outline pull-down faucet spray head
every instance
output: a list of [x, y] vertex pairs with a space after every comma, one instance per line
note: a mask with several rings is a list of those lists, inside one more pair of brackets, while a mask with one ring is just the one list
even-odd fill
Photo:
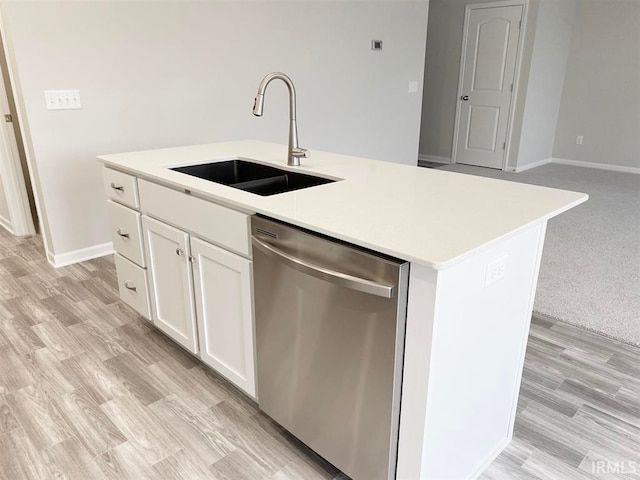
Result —
[[253, 111], [253, 115], [260, 117], [263, 114], [264, 96], [262, 93], [258, 93], [255, 98], [254, 103]]

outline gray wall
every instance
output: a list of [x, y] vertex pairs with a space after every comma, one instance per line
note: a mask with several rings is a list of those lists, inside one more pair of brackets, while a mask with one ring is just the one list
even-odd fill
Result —
[[[408, 81], [423, 81], [428, 4], [426, 0], [371, 2], [240, 1], [110, 2], [23, 2], [4, 0], [0, 2], [5, 30], [21, 86], [20, 98], [30, 132], [30, 154], [36, 166], [39, 197], [46, 206], [44, 223], [50, 247], [57, 255], [110, 242], [97, 154], [251, 138], [287, 143], [288, 111], [285, 85], [270, 85], [263, 118], [252, 117], [250, 110], [257, 86], [263, 75], [276, 69], [289, 73], [297, 86], [300, 142], [302, 146], [415, 165], [417, 160], [421, 101], [419, 93], [407, 94]], [[44, 101], [44, 89], [80, 89], [83, 110], [46, 111]], [[383, 51], [370, 51], [371, 39], [383, 39]]]
[[532, 59], [536, 34], [537, 22], [540, 5], [546, 1], [557, 1], [555, 0], [530, 0], [527, 15], [526, 27], [524, 33], [525, 36], [522, 49], [522, 58], [519, 77], [516, 94], [513, 100], [515, 104], [513, 112], [513, 119], [512, 128], [510, 134], [510, 145], [508, 150], [507, 165], [507, 170], [515, 170], [517, 163], [521, 136], [525, 111], [525, 104], [532, 64]]
[[468, 0], [430, 0], [429, 12], [422, 106], [421, 127], [419, 150], [420, 154], [444, 157], [451, 157], [456, 104], [464, 19], [465, 5], [472, 2]]
[[552, 158], [558, 116], [559, 112], [572, 33], [576, 4], [576, 0], [542, 0], [539, 5], [533, 49], [528, 77], [517, 160], [517, 169], [530, 164]]
[[[553, 152], [553, 157], [588, 162], [640, 168], [640, 0], [580, 0], [577, 8]], [[575, 145], [575, 135], [584, 135], [584, 145]]]

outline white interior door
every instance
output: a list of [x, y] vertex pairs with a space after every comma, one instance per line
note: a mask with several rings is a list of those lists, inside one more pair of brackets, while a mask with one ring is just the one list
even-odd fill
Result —
[[29, 201], [30, 187], [25, 176], [28, 176], [27, 170], [23, 171], [14, 125], [17, 119], [12, 117], [10, 102], [13, 103], [13, 97], [4, 47], [4, 39], [0, 39], [0, 187], [2, 191], [3, 202], [0, 223], [16, 236], [31, 235], [35, 233], [34, 219]]
[[250, 395], [255, 397], [254, 338], [251, 269], [251, 261], [203, 241], [191, 238], [192, 254], [195, 258], [194, 265], [194, 280], [201, 359]]
[[456, 136], [454, 140], [454, 162], [493, 168], [503, 169], [506, 148], [508, 124], [523, 11], [523, 5], [503, 6], [479, 6], [469, 5], [466, 11], [458, 106], [458, 113], [456, 119]]
[[145, 242], [147, 263], [149, 271], [149, 283], [153, 321], [156, 326], [178, 343], [193, 353], [197, 353], [197, 339], [191, 263], [190, 264], [189, 235], [182, 231], [143, 215], [142, 219]]

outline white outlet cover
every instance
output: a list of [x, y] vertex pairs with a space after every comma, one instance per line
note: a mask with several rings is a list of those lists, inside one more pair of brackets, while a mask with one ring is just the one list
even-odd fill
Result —
[[408, 92], [411, 93], [416, 93], [418, 90], [419, 83], [416, 81], [410, 81], [408, 85]]
[[507, 265], [508, 255], [505, 255], [495, 260], [494, 260], [487, 265], [485, 280], [485, 288], [503, 278], [506, 273]]

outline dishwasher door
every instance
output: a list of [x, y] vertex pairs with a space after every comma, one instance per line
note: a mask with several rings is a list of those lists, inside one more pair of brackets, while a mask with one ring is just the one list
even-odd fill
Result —
[[256, 330], [258, 401], [262, 410], [323, 457], [354, 479], [370, 480], [395, 478], [408, 275], [409, 263], [374, 254], [280, 223], [253, 216], [252, 221]]

